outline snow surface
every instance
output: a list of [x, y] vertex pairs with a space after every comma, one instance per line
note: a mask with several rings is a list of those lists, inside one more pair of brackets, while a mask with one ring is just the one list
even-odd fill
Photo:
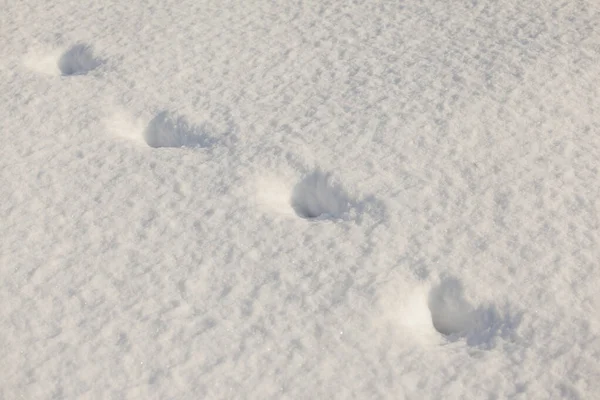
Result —
[[0, 399], [18, 399], [385, 398], [396, 399], [594, 399], [600, 394], [600, 175], [600, 11], [597, 1], [300, 0], [294, 1], [163, 0], [93, 1], [5, 0], [0, 7], [0, 286]]

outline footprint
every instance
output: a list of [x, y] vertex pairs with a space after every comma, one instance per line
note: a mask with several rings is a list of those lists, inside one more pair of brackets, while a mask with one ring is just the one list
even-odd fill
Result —
[[177, 115], [168, 111], [162, 111], [153, 118], [148, 124], [143, 133], [144, 140], [149, 146], [154, 148], [167, 147], [208, 147], [214, 143], [214, 139], [205, 134], [199, 127], [189, 124], [185, 118]]
[[294, 187], [291, 197], [291, 206], [298, 216], [306, 219], [347, 218], [353, 203], [340, 185], [333, 181], [331, 174], [322, 172], [318, 170], [306, 176]]
[[431, 317], [434, 328], [440, 333], [447, 336], [456, 335], [467, 332], [473, 327], [475, 319], [475, 312], [473, 308], [464, 298], [462, 285], [456, 278], [451, 278], [445, 280], [437, 287], [430, 291], [428, 301], [428, 306], [431, 313]]
[[428, 305], [431, 315], [432, 324], [436, 331], [449, 340], [457, 340], [465, 337], [467, 345], [490, 349], [494, 347], [498, 337], [508, 340], [515, 340], [517, 336], [515, 332], [522, 317], [520, 313], [512, 313], [506, 306], [502, 313], [493, 305], [474, 307], [465, 299], [462, 285], [457, 278], [447, 278], [429, 292]]
[[406, 282], [401, 282], [397, 285], [383, 287], [378, 295], [379, 299], [379, 308], [386, 321], [390, 322], [395, 326], [396, 334], [405, 336], [401, 339], [410, 338], [426, 345], [437, 345], [449, 342], [463, 341], [468, 346], [483, 349], [493, 349], [498, 343], [498, 339], [509, 341], [519, 340], [516, 331], [521, 319], [522, 313], [513, 313], [507, 305], [500, 311], [493, 305], [475, 307], [465, 299], [462, 283], [456, 278], [446, 278], [438, 285], [432, 288], [427, 285], [420, 285], [413, 286]]
[[65, 76], [84, 75], [102, 64], [103, 60], [95, 56], [91, 46], [82, 43], [78, 43], [66, 49], [60, 48], [41, 53], [35, 52], [30, 53], [24, 56], [24, 64], [32, 70], [43, 74], [55, 76]]
[[98, 58], [94, 56], [91, 46], [81, 43], [79, 43], [71, 47], [61, 55], [57, 63], [59, 70], [63, 76], [83, 75], [96, 68], [103, 62]]

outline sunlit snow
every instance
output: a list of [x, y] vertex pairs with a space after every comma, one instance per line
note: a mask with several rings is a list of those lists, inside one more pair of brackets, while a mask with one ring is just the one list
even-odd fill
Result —
[[303, 1], [154, 0], [102, 1], [4, 1], [0, 18], [0, 399], [594, 399], [600, 397], [600, 7], [596, 1], [307, 0]]

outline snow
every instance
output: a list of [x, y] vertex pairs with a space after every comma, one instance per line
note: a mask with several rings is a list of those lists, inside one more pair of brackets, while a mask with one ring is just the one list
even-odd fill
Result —
[[393, 399], [592, 399], [600, 392], [599, 160], [600, 156], [600, 10], [595, 1], [340, 1], [234, 1], [190, 0], [80, 2], [28, 0], [4, 3], [0, 17], [0, 216], [0, 399], [388, 398]]

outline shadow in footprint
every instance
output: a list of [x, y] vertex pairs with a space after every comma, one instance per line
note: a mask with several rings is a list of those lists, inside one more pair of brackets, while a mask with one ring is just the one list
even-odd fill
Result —
[[189, 124], [185, 118], [174, 114], [168, 111], [162, 111], [151, 120], [144, 131], [144, 139], [149, 146], [154, 148], [167, 147], [172, 147], [176, 148], [185, 147], [208, 147], [214, 143], [214, 139], [203, 132], [199, 127]]
[[76, 44], [63, 53], [59, 59], [57, 64], [62, 75], [66, 76], [83, 75], [96, 68], [103, 63], [101, 60], [94, 56], [92, 49], [89, 45], [83, 44]]
[[474, 308], [464, 297], [464, 290], [459, 280], [455, 278], [447, 278], [441, 284], [430, 291], [428, 304], [433, 325], [435, 330], [450, 340], [465, 338], [468, 345], [484, 348], [493, 348], [495, 344], [495, 337], [501, 337], [507, 339], [514, 339], [514, 333], [520, 322], [521, 316], [512, 314], [508, 312], [501, 313], [493, 306]]
[[464, 298], [462, 284], [455, 278], [445, 279], [438, 287], [431, 290], [429, 296], [428, 303], [434, 328], [440, 333], [447, 336], [458, 335], [466, 332], [472, 327], [474, 320], [474, 312], [473, 308]]
[[297, 215], [303, 218], [310, 219], [343, 218], [347, 217], [352, 205], [348, 196], [341, 187], [337, 183], [333, 182], [331, 174], [318, 170], [306, 176], [294, 187], [291, 197], [291, 205]]

